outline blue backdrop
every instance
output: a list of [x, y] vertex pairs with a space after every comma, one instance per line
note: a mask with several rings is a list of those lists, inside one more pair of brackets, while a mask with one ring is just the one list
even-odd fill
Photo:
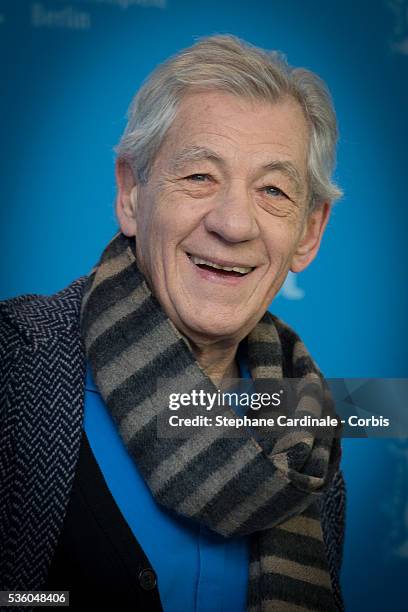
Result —
[[[407, 218], [408, 5], [407, 0], [344, 0], [335, 3], [324, 0], [121, 0], [44, 0], [40, 2], [0, 0], [0, 41], [3, 63], [1, 74], [1, 205], [0, 222], [1, 299], [26, 292], [52, 293], [90, 270], [116, 227], [113, 204], [115, 194], [113, 149], [124, 127], [126, 107], [145, 76], [161, 61], [199, 36], [215, 33], [234, 33], [261, 47], [284, 50], [290, 63], [312, 68], [326, 80], [334, 97], [341, 132], [336, 179], [345, 191], [345, 198], [336, 206], [318, 258], [305, 273], [291, 276], [270, 308], [299, 332], [327, 377], [407, 377]], [[348, 487], [347, 527], [343, 580], [347, 611], [407, 610], [408, 604], [408, 445], [406, 440], [357, 440], [343, 440], [343, 465]]]

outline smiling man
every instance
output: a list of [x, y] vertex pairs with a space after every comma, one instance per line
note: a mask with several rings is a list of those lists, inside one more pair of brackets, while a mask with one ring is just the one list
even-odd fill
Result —
[[309, 210], [308, 158], [309, 132], [307, 119], [299, 103], [287, 94], [272, 104], [264, 100], [243, 98], [227, 91], [192, 91], [183, 97], [177, 114], [152, 165], [148, 182], [144, 185], [134, 179], [132, 166], [120, 158], [117, 168], [119, 189], [117, 211], [123, 233], [129, 237], [138, 236], [136, 243], [138, 264], [163, 308], [179, 330], [192, 341], [199, 361], [209, 374], [217, 379], [228, 373], [239, 373], [235, 358], [238, 343], [254, 328], [279, 290], [289, 270], [299, 272], [309, 264], [317, 252], [329, 214], [329, 202], [325, 201], [313, 210]]
[[[188, 439], [166, 439], [157, 434], [157, 417], [165, 411], [170, 387], [182, 391], [208, 384], [217, 386], [228, 377], [305, 379], [325, 390], [325, 409], [332, 404], [321, 373], [296, 333], [267, 310], [289, 273], [303, 271], [316, 257], [332, 206], [342, 193], [331, 181], [337, 136], [336, 121], [330, 97], [322, 81], [308, 70], [291, 68], [278, 53], [269, 53], [228, 35], [205, 38], [158, 67], [139, 90], [130, 108], [128, 124], [116, 151], [117, 213], [120, 229], [91, 273], [53, 297], [25, 296], [1, 303], [2, 379], [3, 415], [1, 457], [4, 472], [1, 529], [3, 560], [0, 585], [3, 590], [69, 590], [71, 607], [100, 604], [120, 606], [122, 610], [207, 611], [262, 611], [341, 610], [343, 606], [339, 580], [343, 544], [345, 495], [339, 439], [320, 439], [304, 432], [259, 438], [247, 431], [241, 438], [227, 438], [210, 428]], [[299, 404], [306, 413], [311, 400], [304, 392]]]

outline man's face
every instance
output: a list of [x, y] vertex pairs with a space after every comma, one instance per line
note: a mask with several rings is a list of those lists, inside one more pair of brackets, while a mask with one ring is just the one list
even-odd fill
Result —
[[190, 339], [210, 342], [220, 339], [238, 341], [246, 335], [260, 319], [280, 288], [289, 270], [300, 271], [314, 258], [328, 215], [328, 207], [323, 207], [320, 212], [307, 216], [307, 175], [308, 127], [300, 105], [288, 98], [275, 104], [251, 102], [223, 92], [189, 93], [183, 99], [179, 111], [156, 158], [146, 185], [132, 185], [119, 180], [118, 216], [125, 235], [136, 235], [137, 261], [153, 292], [177, 328]]

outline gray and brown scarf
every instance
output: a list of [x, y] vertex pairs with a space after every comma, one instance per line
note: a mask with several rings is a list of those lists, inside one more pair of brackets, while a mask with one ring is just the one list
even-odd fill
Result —
[[[126, 447], [157, 501], [176, 513], [202, 523], [219, 534], [228, 537], [247, 535], [251, 537], [248, 602], [249, 612], [321, 611], [328, 612], [336, 609], [323, 539], [318, 504], [319, 496], [328, 488], [339, 465], [341, 451], [339, 438], [318, 439], [306, 431], [303, 435], [288, 433], [270, 440], [256, 440], [250, 435], [234, 438], [223, 436], [219, 428], [208, 427], [187, 439], [164, 438], [157, 435], [157, 416], [169, 408], [166, 379], [183, 390], [208, 385], [210, 381], [197, 362], [186, 341], [173, 325], [150, 290], [136, 263], [134, 241], [119, 233], [111, 241], [89, 277], [82, 304], [81, 321], [83, 340], [96, 383], [111, 413]], [[299, 337], [276, 317], [267, 312], [246, 339], [251, 378], [308, 378], [324, 386], [327, 406], [332, 403], [323, 378]]]

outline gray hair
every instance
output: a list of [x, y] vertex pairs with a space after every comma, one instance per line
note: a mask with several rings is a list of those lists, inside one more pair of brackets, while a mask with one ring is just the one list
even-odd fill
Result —
[[147, 181], [151, 167], [167, 132], [175, 117], [183, 95], [192, 91], [220, 90], [257, 101], [275, 102], [289, 95], [301, 105], [310, 128], [308, 166], [309, 210], [326, 201], [333, 202], [342, 196], [342, 191], [330, 180], [334, 169], [338, 134], [336, 117], [330, 93], [321, 78], [307, 69], [290, 67], [283, 54], [277, 51], [266, 51], [231, 35], [215, 35], [203, 38], [190, 47], [181, 51], [158, 66], [144, 82], [132, 101], [128, 111], [128, 124], [115, 150], [119, 158], [128, 161], [141, 184]]

